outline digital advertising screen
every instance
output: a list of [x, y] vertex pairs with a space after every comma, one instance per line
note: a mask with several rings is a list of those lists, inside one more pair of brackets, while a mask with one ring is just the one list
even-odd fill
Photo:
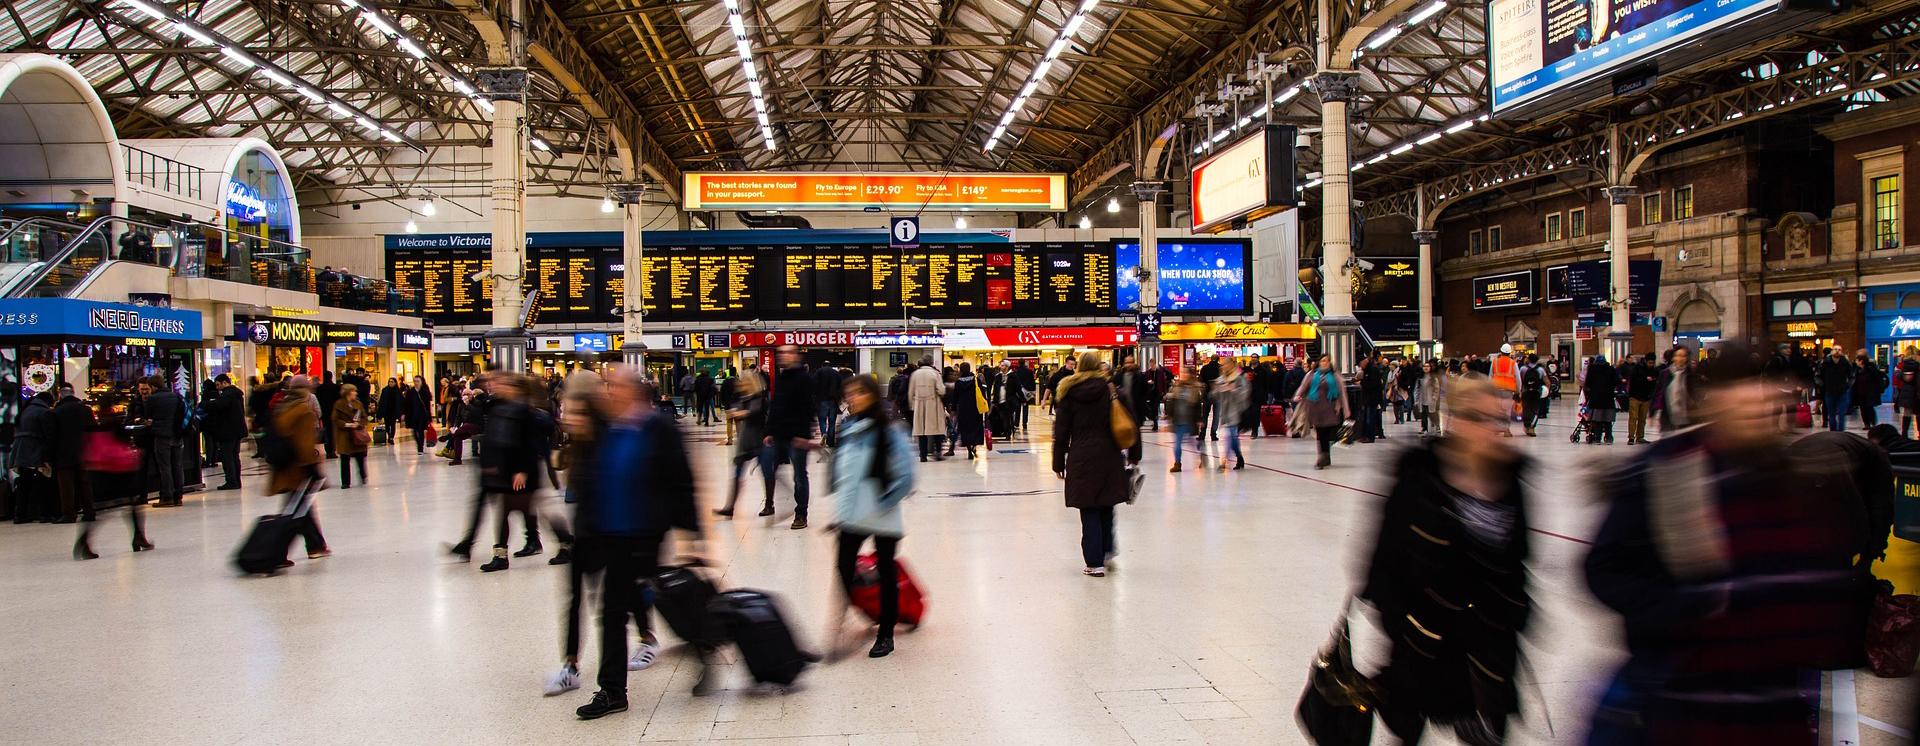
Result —
[[1778, 9], [1780, 0], [1493, 0], [1487, 3], [1487, 33], [1492, 110], [1496, 115], [1553, 96], [1556, 92], [1649, 59], [1662, 52]]
[[[1582, 310], [1595, 310], [1608, 308], [1607, 298], [1611, 280], [1609, 259], [1575, 263], [1567, 267], [1566, 290], [1576, 308]], [[1649, 313], [1654, 310], [1659, 292], [1662, 260], [1631, 260], [1628, 266], [1630, 311], [1638, 313]]]
[[1354, 311], [1363, 312], [1413, 311], [1418, 309], [1419, 268], [1416, 257], [1360, 257], [1360, 261], [1373, 265], [1369, 270], [1364, 264], [1353, 273], [1352, 292]]
[[1480, 310], [1527, 306], [1532, 305], [1536, 300], [1536, 293], [1533, 270], [1519, 271], [1472, 278], [1473, 309]]
[[[1252, 243], [1246, 239], [1179, 238], [1161, 238], [1158, 242], [1158, 312], [1167, 315], [1219, 314], [1248, 314], [1251, 310], [1250, 264]], [[1114, 298], [1116, 303], [1109, 311], [1133, 311], [1141, 302], [1140, 282], [1131, 270], [1142, 264], [1139, 239], [1118, 239], [1112, 245]]]

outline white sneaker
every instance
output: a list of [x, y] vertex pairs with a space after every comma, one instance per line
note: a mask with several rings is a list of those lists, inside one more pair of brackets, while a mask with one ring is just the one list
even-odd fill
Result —
[[656, 643], [643, 641], [631, 657], [628, 663], [628, 671], [635, 671], [643, 670], [651, 666], [655, 661], [660, 649]]
[[579, 688], [581, 684], [580, 676], [578, 671], [573, 665], [566, 665], [548, 678], [543, 688], [544, 695], [549, 697], [559, 695]]

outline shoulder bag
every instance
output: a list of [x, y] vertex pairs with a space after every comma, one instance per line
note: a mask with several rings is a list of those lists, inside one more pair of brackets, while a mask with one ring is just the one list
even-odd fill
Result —
[[1310, 666], [1307, 685], [1296, 709], [1298, 724], [1310, 741], [1319, 746], [1364, 746], [1372, 741], [1375, 686], [1354, 664], [1350, 638], [1349, 613], [1353, 602], [1350, 596], [1343, 606], [1340, 621], [1331, 638], [1319, 652]]
[[1138, 430], [1132, 415], [1116, 397], [1110, 400], [1110, 426], [1114, 440], [1120, 449], [1130, 449], [1135, 445], [1138, 439]]

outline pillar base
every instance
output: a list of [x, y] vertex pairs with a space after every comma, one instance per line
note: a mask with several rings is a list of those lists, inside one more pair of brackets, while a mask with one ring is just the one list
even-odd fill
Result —
[[1334, 370], [1343, 374], [1353, 371], [1357, 365], [1357, 350], [1358, 338], [1361, 325], [1357, 318], [1349, 316], [1328, 316], [1321, 319], [1318, 325], [1321, 353], [1332, 356]]
[[1613, 331], [1606, 334], [1606, 341], [1607, 357], [1610, 363], [1617, 365], [1631, 356], [1633, 335], [1630, 331], [1626, 332]]
[[527, 369], [527, 355], [530, 344], [530, 340], [524, 328], [490, 330], [485, 336], [492, 348], [489, 361], [492, 368], [511, 373], [525, 373]]
[[630, 335], [626, 338], [630, 340], [621, 348], [623, 364], [633, 368], [644, 376], [646, 371], [645, 364], [645, 359], [647, 348], [644, 343], [637, 341], [637, 335]]
[[1150, 340], [1143, 337], [1139, 341], [1136, 353], [1136, 361], [1143, 372], [1157, 368], [1161, 363], [1161, 343], [1158, 337]]
[[1416, 344], [1418, 357], [1424, 360], [1430, 360], [1434, 358], [1436, 348], [1438, 344], [1436, 340], [1428, 339], [1421, 339]]

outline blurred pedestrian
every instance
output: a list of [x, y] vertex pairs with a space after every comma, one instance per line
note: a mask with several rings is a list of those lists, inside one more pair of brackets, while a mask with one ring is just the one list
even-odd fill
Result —
[[1429, 361], [1425, 363], [1426, 373], [1416, 382], [1414, 391], [1411, 397], [1417, 418], [1421, 424], [1421, 435], [1437, 437], [1444, 434], [1440, 426], [1441, 411], [1445, 404], [1449, 379], [1445, 366], [1437, 361]]
[[478, 438], [484, 431], [494, 398], [488, 391], [494, 377], [488, 376], [476, 380], [473, 386], [463, 392], [463, 402], [461, 408], [461, 424], [454, 432], [440, 454], [451, 458], [451, 465], [457, 466], [462, 464], [464, 455], [469, 449], [469, 441]]
[[1247, 411], [1251, 406], [1251, 382], [1235, 358], [1226, 358], [1221, 366], [1220, 373], [1213, 386], [1213, 399], [1214, 409], [1225, 422], [1227, 438], [1219, 460], [1219, 468], [1223, 471], [1228, 469], [1227, 459], [1230, 454], [1235, 461], [1232, 470], [1244, 469], [1245, 463], [1239, 438]]
[[1908, 346], [1895, 366], [1892, 377], [1896, 388], [1895, 401], [1895, 408], [1900, 420], [1900, 431], [1903, 436], [1908, 435], [1916, 416], [1920, 416], [1920, 348]]
[[767, 434], [762, 441], [769, 451], [769, 455], [762, 463], [765, 488], [770, 502], [775, 487], [778, 464], [788, 464], [792, 466], [793, 491], [796, 507], [790, 530], [807, 529], [810, 479], [807, 470], [807, 454], [814, 446], [813, 435], [814, 417], [817, 411], [813, 398], [812, 382], [797, 346], [785, 345], [778, 349], [776, 356], [780, 369], [774, 383], [773, 397], [768, 417]]
[[953, 415], [957, 445], [965, 447], [969, 461], [977, 458], [977, 447], [984, 443], [984, 413], [978, 405], [983, 399], [978, 380], [968, 362], [961, 362], [958, 367], [957, 376], [947, 392], [946, 403]]
[[[1698, 406], [1701, 384], [1691, 364], [1691, 352], [1686, 346], [1675, 346], [1666, 352], [1666, 365], [1660, 372], [1651, 407], [1657, 417], [1663, 435], [1693, 425], [1694, 409]], [[1796, 350], [1794, 367], [1808, 367]], [[1796, 370], [1795, 377], [1796, 385], [1807, 385], [1801, 382], [1800, 373]]]
[[[591, 701], [575, 710], [580, 719], [595, 719], [628, 709], [627, 676], [629, 665], [626, 620], [631, 614], [645, 619], [647, 604], [639, 582], [658, 573], [661, 550], [668, 531], [677, 528], [699, 534], [700, 526], [695, 513], [695, 485], [683, 438], [669, 415], [653, 406], [656, 393], [632, 371], [622, 367], [609, 372], [603, 407], [569, 409], [568, 416], [592, 447], [584, 449], [568, 476], [575, 503], [581, 560], [602, 574], [598, 689]], [[704, 664], [695, 686], [695, 694], [705, 692], [707, 681]], [[643, 646], [654, 644], [643, 634]]]
[[1198, 461], [1198, 469], [1206, 470], [1207, 458], [1203, 435], [1199, 432], [1204, 414], [1204, 390], [1190, 368], [1183, 371], [1169, 389], [1165, 397], [1165, 405], [1168, 419], [1174, 434], [1174, 457], [1168, 473], [1176, 473], [1182, 471], [1182, 459], [1187, 441], [1191, 438]]
[[1219, 414], [1213, 394], [1214, 383], [1221, 374], [1221, 356], [1213, 353], [1207, 363], [1201, 367], [1198, 377], [1205, 394], [1203, 404], [1205, 408], [1203, 426], [1211, 440], [1218, 441]]
[[371, 443], [370, 422], [364, 404], [360, 399], [357, 387], [352, 384], [338, 386], [338, 398], [329, 412], [330, 430], [334, 453], [339, 457], [341, 489], [349, 489], [352, 485], [352, 466], [357, 463], [363, 485], [368, 481], [366, 470], [366, 453]]
[[834, 446], [842, 402], [843, 377], [838, 369], [830, 365], [821, 365], [814, 370], [810, 383], [816, 416], [816, 427], [822, 443], [830, 447]]
[[1858, 349], [1854, 356], [1854, 365], [1857, 372], [1852, 390], [1852, 401], [1854, 406], [1858, 408], [1861, 416], [1864, 430], [1870, 429], [1879, 422], [1877, 410], [1888, 386], [1888, 380], [1865, 349]]
[[[761, 378], [750, 369], [747, 374], [734, 379], [731, 383], [734, 393], [732, 405], [725, 414], [738, 436], [732, 457], [733, 468], [728, 497], [724, 507], [715, 510], [715, 514], [722, 518], [732, 518], [744, 475], [750, 464], [758, 463], [764, 471], [774, 468], [767, 460], [769, 449], [765, 442], [769, 403]], [[763, 480], [765, 502], [759, 516], [766, 517], [774, 515], [772, 490]]]
[[[540, 431], [551, 426], [551, 419], [542, 424], [540, 413], [527, 404], [528, 390], [524, 375], [502, 374], [489, 379], [489, 388], [494, 398], [488, 412], [479, 455], [480, 490], [499, 502], [493, 558], [480, 568], [483, 573], [509, 569], [508, 520], [511, 513], [521, 513], [526, 543], [512, 556], [525, 558], [543, 552], [535, 501], [541, 467], [545, 461], [544, 444], [549, 443], [551, 436]], [[555, 526], [564, 545], [571, 545], [574, 539], [565, 529]]]
[[1301, 410], [1300, 419], [1315, 431], [1318, 447], [1318, 457], [1315, 464], [1315, 469], [1323, 469], [1331, 465], [1331, 447], [1339, 432], [1342, 423], [1352, 415], [1343, 383], [1333, 370], [1331, 356], [1324, 355], [1318, 360], [1317, 368], [1306, 376], [1293, 396]]
[[95, 509], [92, 500], [91, 477], [84, 469], [87, 443], [96, 425], [93, 410], [87, 403], [77, 398], [72, 384], [64, 382], [57, 387], [58, 397], [51, 410], [53, 428], [48, 459], [51, 463], [53, 479], [58, 494], [60, 514], [63, 518], [77, 517], [90, 524], [95, 518]]
[[1377, 438], [1386, 437], [1381, 422], [1385, 388], [1385, 375], [1384, 366], [1375, 355], [1361, 358], [1356, 374], [1357, 406], [1353, 415], [1356, 420], [1357, 440], [1361, 443], [1371, 443]]
[[[313, 386], [308, 376], [296, 374], [288, 378], [272, 405], [268, 425], [272, 430], [272, 436], [284, 442], [289, 458], [283, 464], [273, 465], [269, 485], [269, 494], [284, 495], [283, 513], [295, 518], [297, 531], [303, 538], [309, 559], [320, 559], [333, 554], [318, 524], [313, 507], [314, 496], [327, 485], [319, 469], [324, 453], [318, 441], [320, 431], [318, 404], [312, 393]], [[280, 567], [290, 567], [295, 563], [285, 559]]]
[[1859, 549], [1849, 539], [1850, 506], [1835, 506], [1833, 495], [1810, 490], [1809, 476], [1797, 469], [1772, 413], [1780, 391], [1761, 377], [1761, 364], [1744, 349], [1726, 348], [1703, 364], [1699, 396], [1689, 414], [1705, 426], [1664, 433], [1661, 441], [1631, 457], [1604, 485], [1608, 510], [1584, 565], [1588, 586], [1598, 599], [1623, 617], [1628, 658], [1603, 692], [1588, 744], [1815, 744], [1820, 720], [1820, 670], [1852, 666], [1858, 589], [1852, 564]]
[[321, 440], [328, 458], [333, 458], [337, 456], [336, 442], [331, 414], [342, 395], [342, 384], [334, 382], [334, 372], [323, 370], [321, 382], [315, 387], [315, 395], [322, 412], [330, 415], [322, 418], [322, 427]]
[[1428, 722], [1450, 725], [1458, 740], [1470, 744], [1504, 743], [1509, 715], [1520, 710], [1514, 676], [1519, 658], [1519, 639], [1532, 613], [1528, 584], [1529, 525], [1523, 476], [1528, 461], [1497, 433], [1508, 431], [1512, 396], [1479, 376], [1455, 381], [1447, 392], [1450, 432], [1399, 454], [1358, 598], [1372, 602], [1392, 648], [1388, 664], [1374, 679], [1380, 690], [1380, 718], [1402, 743], [1419, 744]]
[[1620, 377], [1603, 355], [1594, 355], [1588, 365], [1582, 388], [1589, 411], [1589, 425], [1586, 440], [1588, 444], [1604, 443], [1614, 444], [1613, 426], [1617, 408], [1617, 400]]
[[[28, 397], [18, 416], [12, 444], [12, 457], [14, 474], [12, 499], [26, 511], [44, 513], [57, 492], [52, 459], [58, 436], [51, 391], [40, 391]], [[56, 523], [74, 523], [76, 519], [73, 506], [62, 500]]]
[[1646, 437], [1646, 424], [1659, 381], [1659, 372], [1651, 352], [1636, 359], [1622, 371], [1627, 397], [1628, 419], [1628, 445], [1649, 443]]
[[1817, 368], [1815, 382], [1820, 398], [1825, 424], [1828, 430], [1837, 432], [1846, 430], [1848, 413], [1851, 408], [1854, 385], [1859, 370], [1847, 359], [1840, 347], [1830, 348]]
[[[843, 397], [848, 407], [848, 419], [841, 424], [841, 437], [832, 457], [833, 490], [836, 497], [837, 569], [841, 587], [850, 603], [857, 584], [857, 562], [860, 551], [871, 538], [875, 549], [880, 608], [876, 638], [868, 657], [881, 658], [893, 652], [895, 626], [899, 617], [899, 580], [895, 554], [905, 530], [900, 505], [913, 489], [914, 475], [909, 443], [885, 415], [880, 383], [868, 374], [848, 379]], [[836, 616], [834, 628], [845, 618]]]
[[714, 424], [716, 417], [714, 406], [717, 389], [712, 373], [703, 368], [695, 376], [693, 391], [699, 423], [704, 426]]
[[943, 402], [947, 389], [940, 372], [935, 366], [933, 356], [927, 355], [922, 357], [919, 367], [910, 374], [908, 386], [908, 401], [913, 414], [912, 434], [918, 439], [920, 461], [925, 462], [930, 456], [936, 460], [944, 460], [941, 450], [941, 441], [945, 435], [947, 427], [945, 409]]
[[1123, 450], [1115, 439], [1111, 409], [1116, 399], [1107, 380], [1099, 372], [1099, 352], [1085, 352], [1079, 360], [1079, 372], [1065, 378], [1055, 394], [1057, 404], [1054, 427], [1053, 471], [1065, 482], [1065, 505], [1081, 512], [1084, 575], [1103, 578], [1117, 551], [1114, 536], [1114, 507], [1131, 499], [1130, 467], [1138, 463], [1143, 452], [1137, 435], [1131, 447]]

